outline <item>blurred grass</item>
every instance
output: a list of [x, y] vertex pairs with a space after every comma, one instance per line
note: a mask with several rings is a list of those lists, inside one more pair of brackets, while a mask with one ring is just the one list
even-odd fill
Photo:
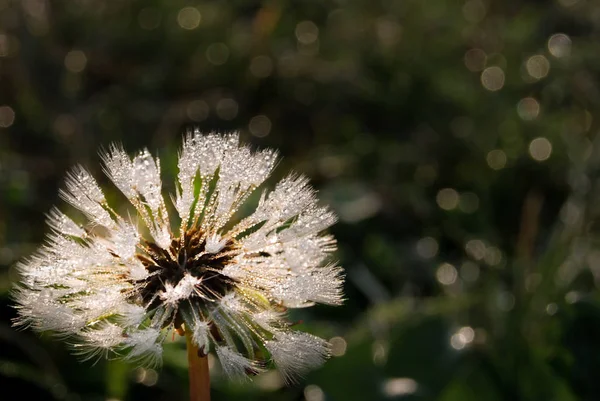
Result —
[[[57, 197], [66, 170], [75, 163], [85, 164], [104, 185], [97, 149], [118, 140], [131, 152], [145, 146], [161, 157], [164, 176], [174, 177], [181, 135], [193, 125], [204, 131], [237, 129], [252, 146], [278, 148], [284, 157], [273, 179], [293, 169], [308, 175], [341, 220], [332, 230], [340, 244], [337, 256], [347, 272], [346, 303], [340, 308], [318, 307], [293, 312], [292, 319], [304, 321], [304, 329], [336, 340], [341, 349], [324, 367], [287, 386], [272, 372], [243, 385], [222, 381], [215, 365], [214, 399], [299, 400], [599, 400], [600, 330], [598, 224], [598, 128], [600, 105], [600, 3], [589, 0], [527, 1], [451, 0], [243, 1], [124, 0], [0, 0], [0, 385], [26, 399], [105, 400], [185, 400], [185, 359], [181, 341], [166, 346], [164, 366], [155, 372], [115, 361], [79, 362], [59, 340], [9, 328], [15, 314], [7, 291], [17, 278], [13, 264], [30, 254], [44, 239], [44, 215], [54, 203], [66, 207]], [[174, 191], [169, 178], [165, 190]]]

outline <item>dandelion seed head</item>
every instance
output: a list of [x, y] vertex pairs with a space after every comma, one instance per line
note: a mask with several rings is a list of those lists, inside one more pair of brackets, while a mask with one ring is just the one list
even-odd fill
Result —
[[77, 222], [55, 207], [48, 215], [49, 234], [46, 241], [34, 255], [17, 265], [22, 279], [13, 291], [19, 314], [16, 324], [69, 337], [76, 351], [89, 357], [114, 355], [148, 364], [160, 364], [163, 343], [171, 330], [188, 331], [192, 341], [203, 352], [215, 351], [224, 373], [234, 378], [260, 372], [271, 359], [288, 381], [322, 363], [330, 354], [328, 343], [317, 337], [292, 330], [285, 313], [286, 308], [306, 307], [318, 303], [338, 305], [342, 302], [343, 269], [330, 261], [336, 247], [335, 238], [321, 232], [336, 222], [336, 217], [328, 208], [320, 205], [306, 177], [292, 174], [280, 181], [271, 192], [265, 188], [253, 212], [240, 219], [237, 213], [252, 193], [263, 186], [277, 162], [277, 152], [268, 149], [255, 151], [240, 144], [237, 134], [203, 134], [194, 130], [185, 136], [179, 155], [177, 180], [172, 198], [177, 216], [170, 216], [162, 189], [160, 160], [144, 148], [131, 158], [120, 145], [112, 145], [101, 154], [105, 173], [131, 204], [132, 210], [121, 216], [109, 204], [96, 180], [84, 167], [76, 166], [68, 175], [60, 196], [88, 219], [83, 223]]

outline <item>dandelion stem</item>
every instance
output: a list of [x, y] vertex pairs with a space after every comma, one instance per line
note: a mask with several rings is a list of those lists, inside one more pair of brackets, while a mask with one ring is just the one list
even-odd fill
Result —
[[208, 360], [207, 355], [201, 356], [198, 347], [192, 342], [191, 333], [186, 331], [187, 350], [188, 360], [189, 381], [190, 397], [190, 401], [210, 401], [210, 382]]

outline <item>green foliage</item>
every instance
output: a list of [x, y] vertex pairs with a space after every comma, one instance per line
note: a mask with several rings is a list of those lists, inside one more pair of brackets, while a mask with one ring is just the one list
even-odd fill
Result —
[[[13, 330], [9, 287], [18, 278], [14, 265], [44, 241], [44, 215], [54, 203], [66, 208], [57, 195], [67, 168], [81, 162], [105, 185], [96, 149], [118, 140], [131, 152], [145, 146], [161, 157], [164, 176], [175, 176], [177, 148], [186, 129], [196, 126], [205, 131], [239, 129], [246, 142], [280, 149], [283, 157], [276, 179], [292, 168], [308, 175], [341, 219], [332, 230], [339, 242], [339, 258], [347, 273], [346, 304], [340, 308], [318, 307], [293, 312], [292, 319], [304, 321], [306, 330], [337, 340], [336, 357], [298, 383], [285, 385], [276, 374], [261, 375], [249, 384], [222, 381], [216, 365], [213, 386], [214, 400], [460, 400], [591, 400], [600, 399], [600, 295], [597, 288], [600, 260], [597, 244], [600, 96], [600, 7], [595, 1], [389, 0], [261, 1], [107, 0], [0, 0], [0, 382], [6, 392], [28, 399], [103, 400], [185, 400], [187, 375], [183, 342], [177, 339], [166, 347], [164, 367], [155, 371], [113, 361], [81, 362], [51, 336]], [[123, 199], [114, 189], [108, 199]]]

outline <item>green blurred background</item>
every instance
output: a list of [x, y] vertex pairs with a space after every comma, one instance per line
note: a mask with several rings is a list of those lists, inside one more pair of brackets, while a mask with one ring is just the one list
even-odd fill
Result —
[[0, 390], [27, 400], [183, 400], [188, 396], [184, 344], [180, 339], [166, 346], [163, 368], [153, 370], [115, 361], [81, 362], [69, 352], [68, 345], [49, 336], [11, 329], [10, 285], [17, 277], [13, 265], [43, 242], [45, 213], [55, 204], [65, 207], [57, 195], [68, 167], [81, 162], [105, 185], [97, 149], [119, 140], [130, 153], [145, 146], [161, 157], [167, 190], [173, 190], [177, 151], [185, 129], [240, 130], [244, 141], [256, 147], [275, 147], [284, 155], [271, 183], [293, 169], [308, 175], [322, 198], [341, 218], [331, 230], [340, 242], [337, 256], [347, 272], [344, 307], [316, 307], [292, 312], [291, 319], [304, 321], [300, 328], [332, 340], [334, 358], [295, 384], [285, 385], [275, 371], [244, 384], [225, 381], [214, 364], [213, 400], [545, 400], [600, 400], [600, 253], [598, 245], [600, 201], [600, 0], [519, 1], [515, 0], [270, 0], [266, 1], [102, 0], [0, 0]]

